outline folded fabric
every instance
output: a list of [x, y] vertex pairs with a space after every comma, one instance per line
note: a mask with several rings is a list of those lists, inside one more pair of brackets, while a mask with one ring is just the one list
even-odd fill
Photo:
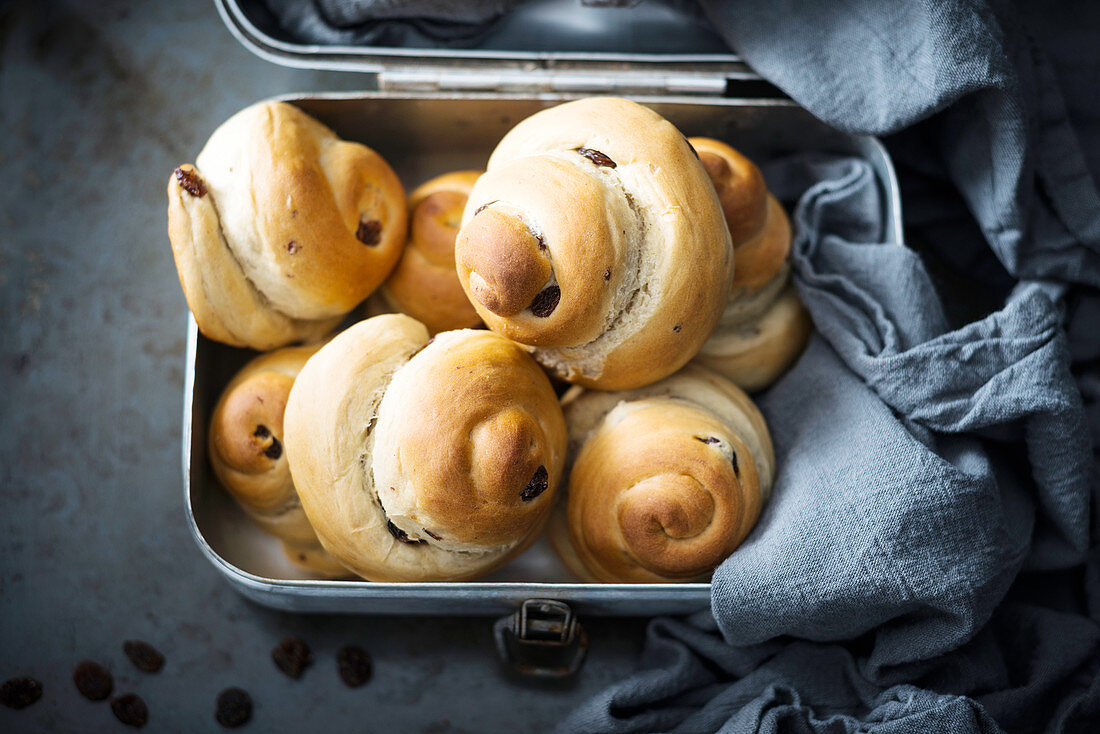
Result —
[[1100, 493], [1100, 464], [1097, 460], [1100, 334], [1100, 199], [1059, 90], [1059, 77], [1011, 5], [958, 1], [822, 4], [701, 1], [718, 28], [755, 69], [825, 121], [852, 132], [897, 133], [887, 140], [902, 177], [903, 207], [915, 249], [884, 242], [880, 189], [865, 162], [849, 158], [809, 157], [775, 162], [764, 170], [771, 188], [795, 208], [794, 279], [819, 331], [798, 365], [759, 401], [772, 429], [779, 469], [773, 497], [748, 541], [714, 573], [711, 612], [684, 622], [657, 619], [650, 626], [643, 671], [590, 701], [560, 725], [559, 731], [862, 731], [885, 732], [1094, 731], [1100, 718], [1100, 523], [1090, 511]]

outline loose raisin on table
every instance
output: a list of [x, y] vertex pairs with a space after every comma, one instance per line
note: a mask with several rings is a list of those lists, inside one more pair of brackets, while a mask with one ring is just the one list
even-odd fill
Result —
[[133, 665], [144, 672], [153, 673], [158, 672], [164, 666], [165, 658], [158, 650], [148, 643], [140, 640], [129, 640], [124, 642], [123, 651]]
[[232, 687], [224, 690], [218, 695], [216, 703], [216, 719], [223, 727], [232, 728], [242, 726], [250, 720], [253, 706], [251, 696], [241, 688]]
[[113, 691], [113, 679], [111, 673], [103, 666], [93, 661], [85, 660], [76, 665], [73, 675], [73, 680], [80, 694], [91, 701], [99, 701], [107, 699]]
[[19, 677], [5, 680], [0, 686], [0, 703], [7, 707], [15, 709], [23, 709], [33, 704], [41, 698], [43, 690], [41, 682], [33, 678], [27, 677]]
[[142, 728], [148, 721], [148, 709], [144, 701], [137, 694], [129, 693], [111, 700], [110, 704], [112, 711], [118, 720], [129, 727]]
[[292, 636], [283, 639], [272, 651], [272, 658], [275, 664], [283, 673], [292, 678], [296, 679], [300, 678], [305, 669], [310, 665], [312, 661], [310, 649], [304, 641], [297, 637]]
[[338, 668], [340, 677], [347, 686], [353, 688], [362, 686], [369, 680], [372, 674], [372, 662], [367, 652], [361, 647], [349, 644], [341, 647], [337, 655]]

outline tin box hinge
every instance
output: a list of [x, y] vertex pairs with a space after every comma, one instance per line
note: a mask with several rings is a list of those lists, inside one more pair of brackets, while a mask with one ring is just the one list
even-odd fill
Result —
[[500, 618], [494, 625], [493, 631], [498, 657], [508, 669], [523, 676], [545, 679], [563, 679], [576, 673], [584, 661], [588, 647], [588, 638], [568, 605], [558, 601], [542, 599], [527, 599], [514, 614]]
[[616, 94], [642, 96], [669, 96], [688, 95], [721, 96], [726, 92], [728, 81], [727, 76], [707, 73], [693, 74], [664, 74], [641, 71], [622, 71], [613, 74], [554, 69], [547, 69], [534, 64], [533, 68], [501, 70], [497, 69], [467, 70], [427, 68], [397, 68], [381, 70], [378, 74], [378, 89], [386, 91], [427, 92], [459, 92]]

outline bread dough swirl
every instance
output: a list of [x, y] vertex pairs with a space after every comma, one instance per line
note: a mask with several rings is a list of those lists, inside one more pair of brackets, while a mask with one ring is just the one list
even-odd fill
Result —
[[455, 269], [454, 245], [468, 196], [481, 171], [468, 170], [449, 173], [434, 178], [416, 188], [409, 197], [409, 237], [401, 258], [380, 291], [390, 310], [405, 313], [425, 324], [431, 333], [478, 326], [482, 321], [462, 290]]
[[215, 341], [264, 350], [322, 336], [383, 281], [399, 257], [407, 232], [404, 190], [390, 166], [368, 146], [338, 139], [331, 130], [291, 105], [267, 101], [238, 112], [216, 130], [196, 159], [196, 165], [181, 164], [169, 179], [169, 233], [181, 283], [200, 330]]
[[212, 468], [221, 483], [256, 524], [281, 540], [287, 557], [296, 565], [326, 576], [346, 576], [348, 571], [323, 550], [303, 510], [293, 484], [283, 444], [283, 427], [285, 406], [295, 377], [318, 346], [284, 348], [258, 357], [246, 364], [225, 387], [213, 411], [208, 436], [208, 449]]
[[672, 376], [643, 389], [610, 393], [590, 391], [570, 399], [565, 410], [571, 446], [580, 447], [569, 474], [569, 489], [565, 512], [558, 512], [551, 527], [551, 541], [567, 565], [581, 578], [609, 582], [652, 582], [685, 581], [706, 578], [712, 569], [736, 549], [754, 525], [771, 489], [775, 468], [773, 447], [763, 417], [745, 394], [722, 377], [702, 367], [691, 365]]
[[501, 140], [469, 197], [456, 246], [457, 273], [475, 308], [490, 328], [532, 348], [537, 359], [565, 380], [602, 389], [622, 389], [651, 383], [675, 371], [693, 356], [716, 324], [733, 271], [732, 248], [714, 189], [703, 168], [679, 131], [653, 111], [624, 99], [591, 97], [547, 109], [521, 122]]
[[339, 335], [309, 361], [293, 387], [286, 414], [286, 447], [304, 508], [325, 548], [348, 567], [371, 581], [464, 580], [487, 573], [526, 548], [545, 524], [564, 465], [565, 421], [550, 382], [529, 355], [513, 343], [491, 332], [470, 330], [444, 332], [430, 341], [426, 327], [408, 316], [395, 314], [366, 319]]
[[769, 193], [760, 171], [749, 159], [727, 144], [708, 138], [691, 138], [690, 142], [696, 150], [717, 192], [732, 238], [736, 266], [723, 312], [714, 331], [696, 356], [696, 361], [719, 372], [746, 390], [755, 391], [768, 386], [786, 370], [802, 351], [812, 330], [812, 324], [790, 280], [791, 229], [789, 220], [780, 202]]

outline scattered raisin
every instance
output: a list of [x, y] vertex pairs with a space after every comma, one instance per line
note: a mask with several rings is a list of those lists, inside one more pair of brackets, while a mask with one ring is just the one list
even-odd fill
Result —
[[291, 636], [283, 639], [272, 651], [272, 658], [276, 666], [285, 674], [294, 679], [300, 678], [305, 669], [311, 664], [312, 660], [310, 650], [307, 644], [299, 638]]
[[6, 680], [0, 687], [0, 703], [7, 707], [15, 709], [23, 709], [33, 704], [41, 698], [43, 690], [41, 682], [29, 677], [19, 677]]
[[251, 718], [253, 705], [251, 697], [245, 690], [235, 687], [224, 689], [218, 696], [216, 702], [216, 719], [218, 723], [227, 728], [235, 728], [246, 724]]
[[603, 153], [597, 150], [581, 147], [576, 149], [578, 153], [587, 158], [597, 166], [615, 168], [617, 165], [613, 160]]
[[739, 468], [736, 452], [734, 452], [731, 457], [731, 461], [735, 476], [740, 477], [740, 473]]
[[679, 333], [680, 332], [682, 328], [682, 324], [678, 323], [673, 327], [673, 331], [677, 333]]
[[264, 451], [264, 455], [271, 459], [275, 460], [281, 457], [282, 453], [282, 448], [281, 443], [278, 439], [273, 437], [272, 442]]
[[109, 671], [101, 665], [93, 661], [85, 660], [79, 663], [73, 672], [73, 680], [80, 694], [91, 701], [99, 701], [107, 699], [113, 690], [113, 679]]
[[418, 544], [424, 542], [421, 540], [416, 540], [410, 539], [406, 532], [399, 528], [391, 521], [387, 518], [387, 527], [390, 533], [398, 540], [404, 543], [411, 544]]
[[611, 272], [610, 268], [606, 268], [608, 269], [605, 269], [604, 276], [603, 276], [605, 281], [609, 281], [611, 277]]
[[520, 494], [521, 500], [525, 502], [531, 501], [543, 493], [548, 487], [548, 473], [544, 465], [540, 465], [536, 470], [532, 478]]
[[368, 682], [372, 674], [372, 662], [367, 652], [361, 647], [349, 644], [341, 647], [338, 652], [337, 659], [339, 674], [344, 683], [349, 687], [354, 688], [359, 687]]
[[425, 529], [425, 533], [437, 541], [442, 540], [441, 536], [436, 534], [429, 530]]
[[560, 287], [555, 285], [547, 287], [536, 295], [529, 307], [532, 313], [537, 317], [543, 318], [551, 315], [559, 303], [561, 294]]
[[140, 728], [148, 722], [148, 709], [144, 701], [137, 694], [129, 693], [111, 700], [110, 704], [112, 711], [118, 720], [129, 727]]
[[125, 642], [122, 649], [133, 665], [144, 672], [153, 673], [158, 672], [163, 666], [165, 662], [164, 656], [150, 644], [139, 640], [130, 640]]
[[695, 439], [705, 444], [715, 444], [720, 443], [720, 439], [716, 437], [711, 436], [707, 437], [702, 437], [696, 436]]
[[207, 192], [206, 185], [194, 169], [185, 169], [181, 167], [176, 167], [175, 174], [179, 186], [193, 196], [201, 199]]
[[300, 248], [295, 240], [291, 240], [286, 246], [286, 248], [289, 254], [295, 254]]
[[261, 438], [264, 438], [270, 435], [270, 431], [265, 425], [259, 424], [254, 431], [253, 436]]
[[544, 251], [547, 249], [545, 244], [544, 237], [541, 235], [535, 234], [533, 235], [537, 242], [538, 248], [539, 246], [540, 251]]
[[356, 234], [357, 239], [367, 246], [375, 246], [379, 244], [382, 230], [382, 224], [379, 220], [361, 220], [358, 227]]

